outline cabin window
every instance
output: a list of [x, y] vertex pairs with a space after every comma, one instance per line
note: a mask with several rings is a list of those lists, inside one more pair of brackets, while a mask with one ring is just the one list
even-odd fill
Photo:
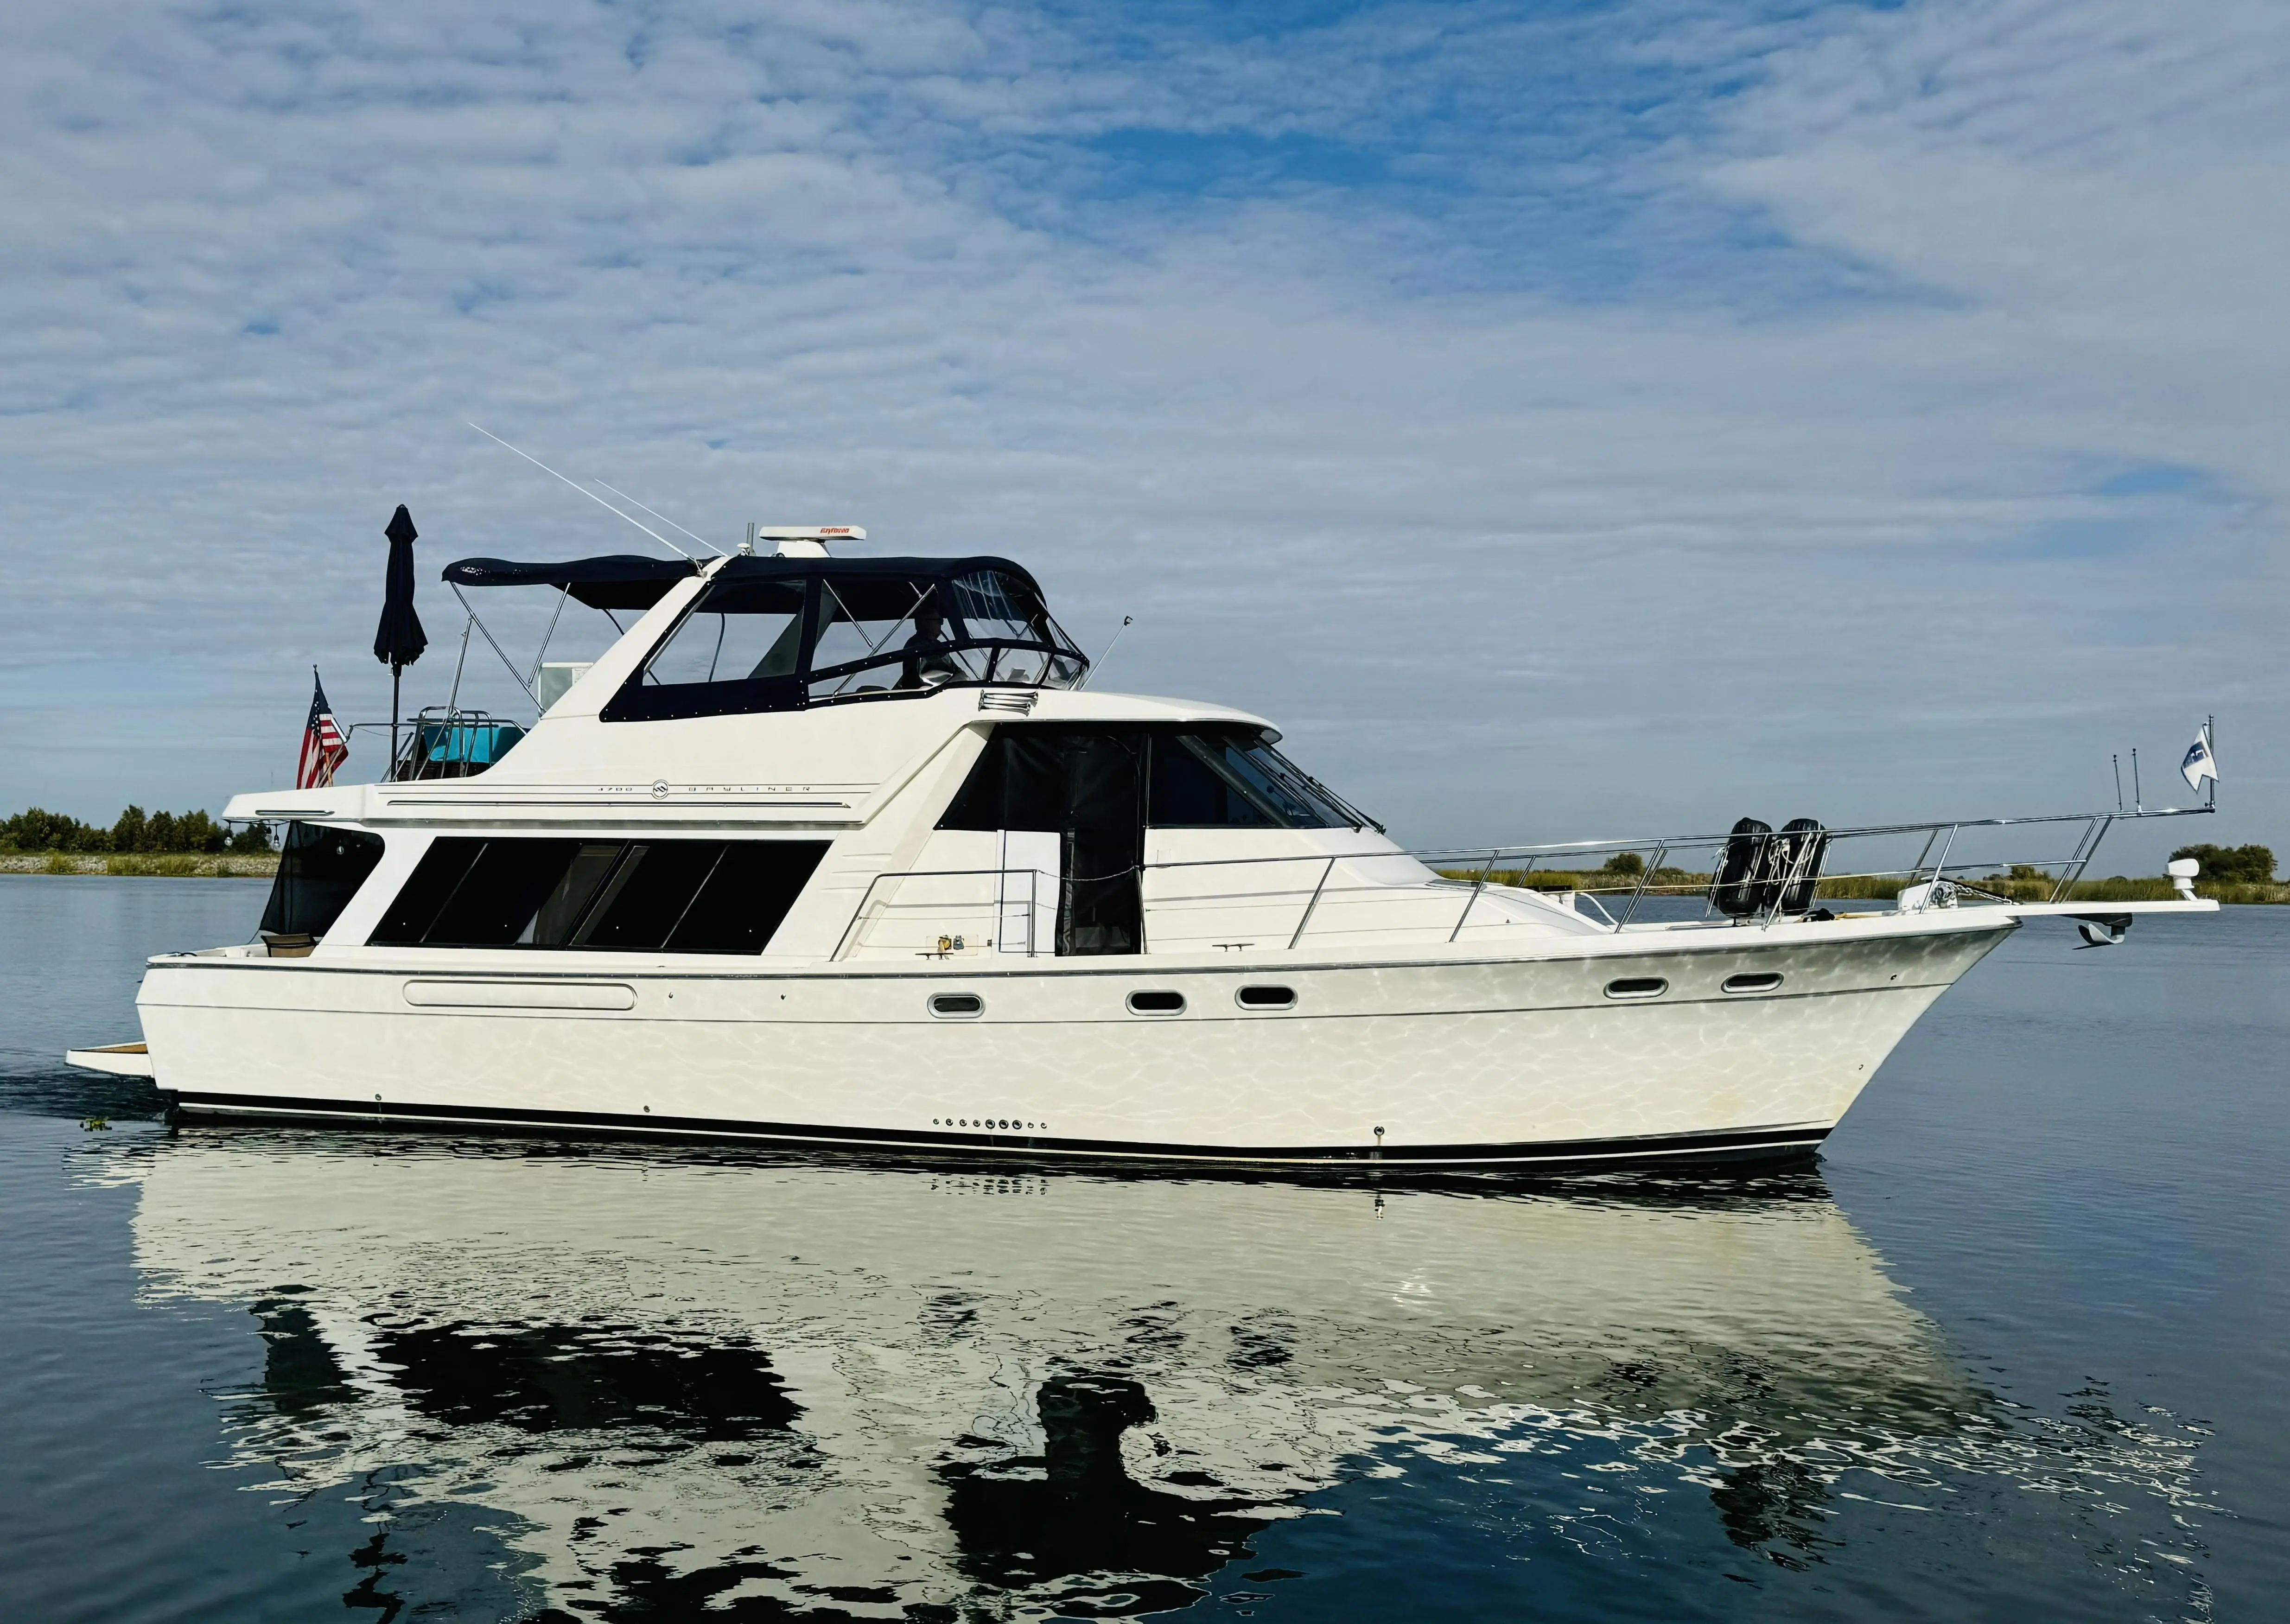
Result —
[[656, 839], [623, 842], [445, 836], [434, 841], [369, 940], [373, 945], [484, 948], [526, 947], [598, 951], [761, 954], [828, 848], [825, 842]]
[[1727, 977], [1721, 985], [1724, 993], [1734, 995], [1768, 992], [1778, 989], [1784, 979], [1779, 972], [1742, 972]]
[[324, 936], [384, 855], [384, 839], [368, 832], [293, 820], [288, 824], [274, 884], [259, 927], [263, 934]]
[[1061, 830], [1073, 820], [1076, 796], [1105, 793], [1090, 766], [1113, 742], [1145, 768], [1144, 821], [1157, 828], [1359, 828], [1367, 822], [1270, 747], [1254, 727], [1083, 729], [1048, 724], [1009, 724], [999, 727], [937, 827], [951, 829]]
[[[1290, 828], [1357, 827], [1362, 821], [1283, 756], [1253, 730], [1189, 732], [1157, 739], [1157, 759], [1179, 748], [1207, 764], [1231, 785], [1269, 823]], [[1181, 827], [1173, 821], [1163, 827]]]
[[1152, 767], [1149, 822], [1157, 828], [1268, 828], [1278, 826], [1269, 811], [1230, 777], [1216, 769], [1213, 750], [1190, 748], [1185, 742], [1173, 739], [1157, 741]]
[[1132, 1013], [1150, 1016], [1171, 1016], [1181, 1014], [1187, 1006], [1183, 994], [1172, 990], [1141, 990], [1128, 994], [1126, 1006]]
[[982, 997], [978, 995], [967, 993], [943, 993], [932, 996], [927, 1002], [931, 1014], [946, 1019], [973, 1019], [982, 1014], [984, 1004]]
[[1237, 993], [1237, 1002], [1242, 1008], [1254, 1010], [1280, 1010], [1293, 1009], [1298, 999], [1293, 989], [1286, 986], [1253, 985], [1241, 987]]
[[1621, 1000], [1649, 999], [1660, 997], [1669, 989], [1666, 979], [1641, 977], [1618, 979], [1606, 984], [1604, 994], [1608, 999]]

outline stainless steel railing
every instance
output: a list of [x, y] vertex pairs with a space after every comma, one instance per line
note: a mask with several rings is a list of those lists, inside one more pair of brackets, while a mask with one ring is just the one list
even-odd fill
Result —
[[[1528, 890], [1536, 869], [1582, 878], [1614, 872], [1613, 886], [1569, 884], [1613, 932], [1629, 928], [1648, 895], [1709, 895], [1714, 878], [1671, 866], [1671, 860], [1706, 852], [1721, 860], [1729, 844], [1744, 838], [1790, 844], [1788, 862], [1757, 868], [1753, 882], [1781, 900], [1798, 892], [1811, 900], [1820, 885], [1885, 881], [1905, 892], [1917, 885], [1949, 885], [1979, 901], [2024, 901], [1983, 887], [1976, 877], [2002, 877], [2011, 884], [2046, 882], [2045, 901], [2063, 902], [2087, 869], [2107, 832], [2119, 822], [2207, 813], [2212, 807], [2196, 807], [1888, 824], [1743, 836], [1733, 833], [1387, 852], [1362, 852], [1142, 861], [1134, 868], [1141, 882], [1154, 871], [1242, 869], [1273, 865], [1318, 865], [1309, 885], [1229, 892], [1223, 900], [1261, 908], [1285, 896], [1301, 900], [1285, 946], [1298, 947], [1332, 894], [1392, 893], [1405, 889], [1387, 882], [1335, 884], [1338, 865], [1405, 855], [1434, 871], [1424, 890], [1460, 889], [1464, 894], [1445, 940], [1458, 940], [1485, 892], [1497, 884]], [[964, 916], [993, 909], [1003, 918], [1020, 905], [1007, 896], [1006, 882], [1019, 874], [1027, 876], [1025, 956], [1041, 952], [1035, 924], [1045, 885], [1054, 894], [1061, 877], [1033, 868], [888, 871], [873, 876], [831, 956], [845, 958], [897, 904], [879, 893], [909, 880], [993, 878], [997, 900], [965, 905]], [[1969, 833], [2011, 829], [2073, 832], [2064, 855], [1993, 854], [1956, 859], [1959, 841]], [[1902, 863], [1836, 869], [1827, 860], [1840, 845], [1922, 838], [1914, 860]], [[1635, 870], [1561, 868], [1558, 860], [1622, 854], [1641, 856]], [[1752, 923], [1772, 923], [1782, 912], [1770, 904], [1745, 916]], [[1604, 906], [1605, 897], [1625, 899], [1617, 913]], [[1156, 904], [1141, 898], [1141, 912], [1149, 921]], [[1453, 874], [1458, 868], [1477, 869], [1469, 879]], [[1997, 870], [2014, 868], [2023, 875], [1997, 876]], [[1199, 902], [1215, 898], [1160, 899]], [[915, 904], [917, 916], [934, 904]]]

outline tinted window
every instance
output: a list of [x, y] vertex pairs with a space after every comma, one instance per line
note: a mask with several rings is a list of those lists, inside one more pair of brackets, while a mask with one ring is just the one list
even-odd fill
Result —
[[645, 951], [661, 948], [724, 853], [723, 843], [674, 840], [632, 844], [568, 945], [603, 950]]
[[493, 839], [442, 837], [434, 842], [370, 939], [375, 945], [542, 948], [604, 950], [754, 954], [762, 952], [824, 854], [825, 842], [666, 840], [600, 843], [524, 837]]
[[723, 856], [667, 940], [669, 951], [709, 953], [760, 953], [811, 877], [827, 848], [827, 842], [728, 842]]
[[938, 826], [944, 828], [1060, 830], [1118, 822], [1098, 770], [1116, 748], [1141, 763], [1149, 756], [1146, 819], [1154, 827], [1357, 828], [1365, 822], [1277, 752], [1253, 729], [1154, 728], [1085, 730], [1044, 724], [1005, 724], [999, 727]]
[[434, 945], [504, 946], [516, 943], [578, 852], [581, 843], [566, 840], [520, 838], [476, 842], [481, 848], [425, 932], [423, 940]]
[[1229, 732], [1188, 732], [1167, 738], [1167, 742], [1207, 763], [1232, 785], [1236, 791], [1270, 822], [1291, 828], [1357, 827], [1360, 820], [1255, 734], [1237, 730]]
[[334, 828], [305, 822], [289, 822], [279, 863], [260, 929], [270, 934], [306, 933], [319, 938], [330, 929], [382, 857], [385, 844], [380, 836], [363, 831]]
[[1163, 828], [1237, 827], [1273, 827], [1273, 819], [1231, 779], [1217, 771], [1206, 755], [1174, 737], [1157, 740], [1152, 761], [1149, 823]]

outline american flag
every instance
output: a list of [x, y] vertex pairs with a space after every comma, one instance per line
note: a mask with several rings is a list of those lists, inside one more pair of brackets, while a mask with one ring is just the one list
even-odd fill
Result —
[[301, 745], [297, 776], [297, 788], [331, 787], [337, 769], [347, 757], [348, 746], [332, 715], [314, 667], [314, 694]]

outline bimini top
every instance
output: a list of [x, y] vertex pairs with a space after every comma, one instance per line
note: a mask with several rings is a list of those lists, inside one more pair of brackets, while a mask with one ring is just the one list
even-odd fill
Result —
[[[1050, 616], [1037, 581], [1018, 564], [991, 555], [953, 558], [846, 558], [740, 556], [715, 568], [705, 588], [600, 713], [608, 723], [789, 709], [849, 700], [919, 697], [949, 684], [1072, 687], [1084, 678], [1089, 661]], [[544, 564], [470, 558], [447, 566], [444, 578], [459, 586], [551, 585], [599, 609], [649, 609], [701, 566], [689, 562], [620, 556]]]
[[445, 566], [441, 578], [452, 584], [468, 587], [549, 586], [564, 590], [587, 606], [601, 609], [650, 609], [675, 583], [695, 573], [696, 565], [687, 560], [664, 560], [637, 555], [615, 555], [548, 564], [526, 564], [484, 557], [464, 559]]

